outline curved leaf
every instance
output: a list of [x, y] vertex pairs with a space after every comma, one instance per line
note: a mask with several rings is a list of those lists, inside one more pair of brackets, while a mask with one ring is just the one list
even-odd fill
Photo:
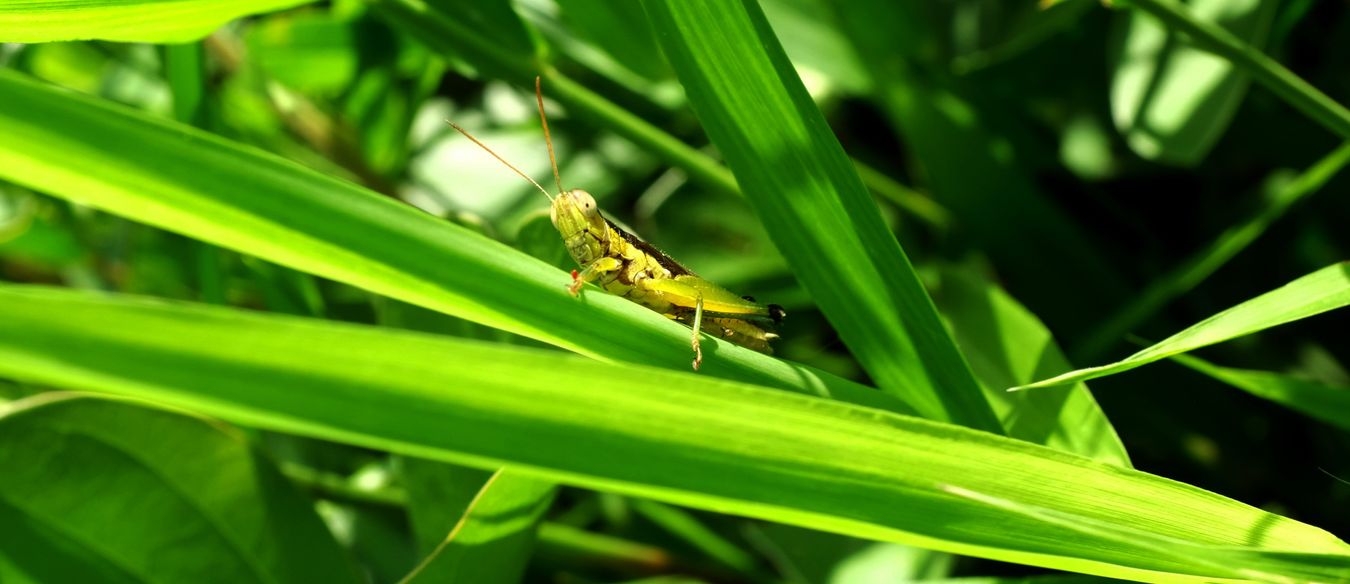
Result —
[[1310, 379], [1269, 371], [1222, 367], [1188, 355], [1173, 355], [1171, 359], [1185, 366], [1261, 398], [1275, 402], [1313, 418], [1317, 419], [1350, 431], [1350, 388], [1336, 386]]
[[1302, 277], [1282, 287], [1242, 303], [1208, 318], [1166, 339], [1115, 363], [1072, 371], [1044, 380], [1011, 388], [1017, 390], [1046, 387], [1082, 381], [1119, 373], [1175, 355], [1346, 306], [1350, 304], [1350, 262], [1341, 262]]

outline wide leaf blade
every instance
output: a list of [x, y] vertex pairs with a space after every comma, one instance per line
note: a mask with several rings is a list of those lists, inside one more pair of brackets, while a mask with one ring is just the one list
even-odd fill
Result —
[[[24, 287], [2, 287], [0, 296], [0, 374], [24, 380], [134, 395], [217, 415], [240, 423], [485, 468], [503, 466], [544, 479], [869, 538], [904, 542], [947, 551], [1112, 576], [1154, 580], [1241, 579], [1250, 570], [1333, 581], [1350, 569], [1350, 547], [1329, 533], [1184, 484], [984, 432], [690, 373], [589, 360], [572, 355], [238, 310]], [[1176, 542], [1177, 554], [1158, 553], [1158, 541]]]

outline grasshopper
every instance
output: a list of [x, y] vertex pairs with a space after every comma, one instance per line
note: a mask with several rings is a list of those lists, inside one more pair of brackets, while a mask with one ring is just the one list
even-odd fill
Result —
[[605, 218], [591, 195], [582, 189], [563, 189], [545, 113], [540, 80], [537, 76], [535, 89], [541, 123], [558, 192], [555, 196], [459, 126], [447, 120], [451, 126], [542, 192], [551, 201], [550, 218], [580, 270], [571, 270], [572, 281], [566, 288], [576, 297], [586, 283], [593, 282], [609, 293], [621, 296], [692, 328], [691, 343], [694, 354], [693, 369], [697, 371], [702, 363], [699, 331], [766, 354], [773, 354], [769, 342], [779, 337], [774, 331], [786, 313], [776, 304], [760, 305], [751, 297], [739, 296], [700, 277], [653, 246]]

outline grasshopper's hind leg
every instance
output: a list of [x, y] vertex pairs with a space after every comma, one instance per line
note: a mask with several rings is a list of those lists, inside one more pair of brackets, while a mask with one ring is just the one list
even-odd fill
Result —
[[568, 289], [572, 296], [578, 295], [584, 284], [597, 278], [602, 274], [616, 270], [622, 266], [622, 262], [615, 258], [607, 256], [597, 259], [584, 267], [581, 272], [572, 271], [572, 284], [569, 285]]

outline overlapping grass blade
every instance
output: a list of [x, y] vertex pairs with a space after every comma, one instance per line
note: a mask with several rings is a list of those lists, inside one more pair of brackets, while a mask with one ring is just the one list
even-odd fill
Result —
[[1208, 318], [1166, 339], [1115, 363], [1072, 371], [1044, 380], [1011, 388], [1017, 390], [1045, 387], [1077, 382], [1122, 372], [1175, 355], [1346, 306], [1350, 301], [1350, 262], [1341, 262], [1302, 277], [1282, 287], [1247, 301]]
[[[621, 298], [590, 290], [577, 299], [566, 294], [567, 274], [516, 250], [356, 186], [317, 173], [273, 156], [189, 127], [156, 119], [90, 98], [48, 87], [12, 72], [0, 71], [0, 136], [0, 177], [54, 195], [314, 274], [600, 358], [687, 368], [690, 353], [688, 329]], [[704, 341], [704, 372], [787, 389], [822, 394], [894, 410], [908, 410], [900, 401], [852, 382], [710, 338]]]
[[[0, 287], [0, 374], [32, 382], [139, 396], [255, 426], [480, 467], [506, 466], [539, 478], [858, 536], [911, 543], [954, 552], [1111, 576], [1155, 580], [1242, 579], [1251, 569], [1301, 579], [1336, 580], [1350, 570], [1350, 547], [1327, 532], [1173, 481], [971, 429], [682, 372], [594, 361], [560, 353], [221, 308], [24, 287]], [[1158, 554], [1149, 541], [1184, 542], [1187, 554]], [[971, 492], [1009, 502], [1015, 509], [970, 496]]]
[[1350, 430], [1350, 388], [1336, 386], [1315, 380], [1277, 372], [1224, 367], [1187, 355], [1173, 355], [1171, 359], [1199, 372], [1256, 396], [1275, 402], [1313, 418]]
[[247, 15], [274, 11], [308, 3], [314, 0], [177, 0], [170, 2], [159, 0], [122, 0], [115, 2], [104, 0], [30, 0], [0, 3], [0, 42], [28, 43], [93, 39], [129, 42], [176, 43], [198, 40], [229, 21]]
[[1172, 29], [1188, 35], [1196, 46], [1230, 60], [1242, 71], [1309, 117], [1340, 137], [1350, 139], [1350, 110], [1259, 50], [1241, 41], [1215, 23], [1197, 19], [1188, 8], [1176, 0], [1128, 0], [1125, 6], [1147, 12]]
[[1329, 153], [1296, 177], [1279, 186], [1267, 197], [1263, 206], [1249, 218], [1228, 228], [1203, 249], [1190, 256], [1164, 275], [1154, 278], [1148, 286], [1103, 321], [1091, 334], [1075, 347], [1074, 357], [1095, 360], [1104, 349], [1119, 341], [1136, 326], [1145, 321], [1173, 299], [1188, 292], [1249, 246], [1293, 206], [1318, 191], [1350, 162], [1350, 141]]
[[706, 132], [721, 151], [775, 244], [848, 347], [884, 391], [903, 397], [925, 416], [994, 431], [1002, 431], [969, 368], [946, 331], [903, 250], [887, 228], [847, 157], [789, 62], [758, 6], [753, 3], [654, 1], [644, 3], [663, 46]]

